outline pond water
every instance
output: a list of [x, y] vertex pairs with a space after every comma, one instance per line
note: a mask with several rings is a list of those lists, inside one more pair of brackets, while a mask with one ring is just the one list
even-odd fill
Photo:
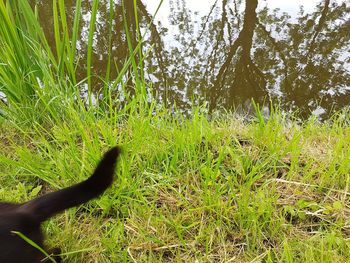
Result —
[[[190, 109], [192, 105], [206, 102], [211, 110], [223, 107], [227, 109], [249, 107], [251, 100], [262, 103], [272, 100], [277, 102], [286, 110], [298, 110], [302, 116], [307, 117], [312, 114], [325, 118], [335, 110], [348, 106], [350, 102], [350, 2], [346, 0], [301, 1], [253, 0], [246, 1], [238, 0], [164, 0], [153, 21], [153, 16], [159, 4], [158, 0], [148, 1], [136, 0], [140, 33], [145, 35], [142, 47], [142, 54], [148, 54], [142, 64], [145, 81], [149, 83], [162, 101], [169, 105], [175, 104], [184, 110]], [[115, 78], [130, 54], [126, 36], [125, 18], [133, 49], [138, 43], [138, 33], [133, 1], [124, 1], [125, 14], [123, 19], [123, 9], [121, 1], [100, 0], [93, 46], [92, 72], [97, 76], [106, 76], [108, 54], [111, 53], [114, 60], [110, 72], [111, 79]], [[86, 77], [86, 62], [87, 39], [92, 6], [92, 1], [82, 1], [80, 32], [77, 49], [79, 58], [78, 81]], [[31, 0], [32, 6], [37, 5], [40, 20], [50, 45], [55, 49], [52, 8], [52, 1]], [[66, 16], [71, 27], [75, 14], [75, 1], [65, 1]], [[134, 86], [130, 70], [125, 73], [125, 80], [131, 92]], [[93, 86], [95, 90], [101, 89], [103, 82], [95, 76]], [[109, 33], [109, 24], [113, 25], [111, 35]], [[110, 21], [110, 11], [113, 10], [113, 17]]]

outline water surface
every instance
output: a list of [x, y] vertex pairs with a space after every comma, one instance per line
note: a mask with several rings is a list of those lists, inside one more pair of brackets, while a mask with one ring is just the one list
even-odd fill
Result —
[[[350, 3], [346, 1], [305, 1], [308, 5], [300, 6], [304, 1], [251, 0], [247, 1], [229, 0], [216, 1], [182, 0], [165, 0], [153, 21], [153, 15], [158, 5], [158, 1], [136, 1], [140, 31], [137, 30], [133, 1], [124, 1], [125, 16], [121, 1], [113, 1], [112, 7], [109, 0], [100, 0], [94, 39], [92, 72], [97, 76], [106, 76], [108, 53], [112, 54], [114, 61], [109, 71], [111, 81], [115, 78], [130, 54], [126, 34], [125, 21], [130, 35], [132, 48], [136, 47], [140, 33], [145, 35], [142, 48], [142, 54], [149, 54], [143, 62], [138, 55], [135, 60], [142, 66], [145, 80], [158, 93], [158, 98], [169, 105], [176, 105], [184, 110], [190, 109], [192, 104], [208, 103], [210, 109], [241, 107], [249, 107], [251, 100], [261, 103], [271, 100], [278, 102], [287, 110], [298, 110], [305, 118], [311, 114], [327, 117], [335, 110], [350, 105]], [[92, 1], [82, 1], [82, 9], [78, 47], [78, 81], [86, 78], [86, 55], [87, 39], [92, 5]], [[31, 1], [33, 5], [37, 5], [39, 16], [51, 46], [55, 49], [52, 13], [52, 1]], [[75, 12], [75, 1], [65, 1], [66, 15], [71, 28]], [[125, 73], [124, 79], [129, 92], [135, 92], [131, 69]], [[105, 84], [96, 76], [93, 80], [93, 89], [98, 90]], [[112, 31], [109, 35], [110, 24]], [[110, 15], [113, 10], [112, 20]]]

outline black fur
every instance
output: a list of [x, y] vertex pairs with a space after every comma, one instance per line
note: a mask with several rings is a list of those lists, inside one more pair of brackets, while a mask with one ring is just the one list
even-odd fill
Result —
[[[44, 254], [29, 244], [12, 231], [20, 232], [43, 248], [43, 242], [44, 238], [40, 228], [41, 223], [56, 214], [64, 210], [84, 203], [100, 195], [112, 184], [116, 161], [120, 153], [120, 147], [114, 147], [105, 154], [92, 175], [85, 181], [67, 188], [41, 196], [22, 204], [17, 204], [0, 202], [0, 263], [39, 263], [45, 258]], [[55, 254], [59, 253], [59, 248], [46, 252]], [[60, 258], [56, 256], [53, 258], [60, 263]]]

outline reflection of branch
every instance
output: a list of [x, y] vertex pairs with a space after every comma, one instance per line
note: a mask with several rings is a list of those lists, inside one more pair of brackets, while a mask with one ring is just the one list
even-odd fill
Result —
[[205, 29], [210, 17], [211, 17], [211, 15], [214, 9], [217, 4], [218, 0], [216, 0], [212, 6], [207, 16], [207, 18], [205, 22], [203, 23], [203, 27], [201, 32], [195, 42], [195, 44], [200, 40], [203, 34]]
[[226, 10], [227, 0], [222, 0], [222, 16], [220, 29], [219, 40], [218, 42], [222, 40], [224, 37], [224, 30], [225, 24], [228, 24], [227, 15]]
[[317, 37], [321, 31], [323, 26], [325, 23], [328, 11], [329, 11], [329, 8], [330, 0], [325, 0], [325, 4], [320, 18], [317, 26], [315, 30], [315, 34], [314, 34], [312, 39], [309, 45], [308, 54], [307, 52], [306, 58], [308, 59], [311, 55], [315, 47], [315, 42]]
[[209, 56], [208, 57], [208, 62], [211, 61], [210, 66], [206, 68], [206, 70], [204, 76], [211, 76], [208, 73], [210, 69], [213, 73], [216, 64], [216, 60], [217, 54], [219, 50], [219, 46], [222, 41], [223, 41], [224, 37], [224, 32], [225, 24], [228, 24], [226, 9], [225, 9], [227, 4], [227, 0], [223, 0], [222, 3], [222, 15], [219, 32], [217, 38], [215, 45], [212, 50]]
[[220, 90], [224, 81], [226, 76], [226, 72], [232, 60], [233, 56], [236, 52], [238, 48], [241, 44], [241, 40], [239, 36], [235, 41], [232, 46], [231, 44], [230, 50], [222, 66], [221, 67], [214, 83], [214, 88], [218, 91]]
[[265, 33], [268, 39], [272, 44], [275, 49], [279, 54], [285, 66], [286, 68], [287, 66], [287, 61], [285, 56], [278, 42], [271, 36], [271, 32], [266, 29], [264, 25], [260, 23], [260, 20], [258, 23], [259, 28]]
[[167, 84], [167, 76], [165, 70], [166, 66], [164, 62], [162, 54], [164, 54], [163, 49], [162, 41], [158, 31], [154, 23], [153, 24], [153, 19], [151, 15], [148, 12], [141, 0], [137, 0], [137, 6], [150, 26], [151, 28], [151, 34], [154, 41], [156, 45], [155, 52], [156, 50], [156, 55], [161, 72], [165, 87]]
[[272, 44], [275, 49], [279, 54], [282, 61], [284, 65], [284, 72], [286, 84], [289, 86], [288, 73], [289, 70], [287, 60], [285, 55], [278, 42], [271, 36], [271, 32], [266, 29], [265, 26], [258, 21], [258, 25], [259, 27], [267, 37], [268, 39]]
[[[306, 59], [305, 65], [308, 65], [309, 63], [310, 56], [311, 56], [315, 48], [316, 43], [316, 39], [319, 34], [320, 33], [322, 28], [325, 23], [327, 14], [329, 9], [330, 0], [325, 0], [325, 5], [322, 11], [321, 16], [319, 20], [319, 22], [315, 30], [315, 34], [313, 36], [309, 45], [309, 48], [305, 57]], [[301, 72], [306, 68], [302, 67], [298, 70], [297, 74], [300, 75], [301, 73]]]
[[237, 19], [237, 27], [240, 28], [240, 24], [241, 24], [240, 18], [237, 5], [237, 1], [235, 0], [234, 1], [234, 9]]
[[257, 0], [249, 0], [251, 1], [246, 1], [246, 5], [245, 10], [243, 27], [233, 45], [231, 45], [230, 50], [223, 64], [220, 69], [213, 86], [214, 92], [214, 102], [216, 102], [217, 98], [218, 91], [220, 91], [224, 83], [227, 73], [227, 71], [231, 63], [232, 59], [238, 48], [238, 47], [242, 47], [242, 51], [241, 55], [243, 58], [243, 63], [247, 63], [250, 58], [250, 53], [252, 45], [252, 40], [257, 20], [256, 10], [258, 2]]

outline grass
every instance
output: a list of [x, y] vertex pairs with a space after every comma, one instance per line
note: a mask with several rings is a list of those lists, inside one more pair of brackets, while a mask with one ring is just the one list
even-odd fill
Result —
[[82, 262], [84, 258], [97, 262], [162, 262], [166, 261], [199, 262], [316, 262], [350, 262], [349, 244], [350, 224], [349, 188], [350, 128], [342, 122], [324, 123], [311, 122], [301, 125], [285, 120], [279, 112], [273, 113], [267, 121], [258, 118], [248, 123], [228, 116], [210, 121], [198, 112], [190, 119], [173, 118], [164, 111], [152, 116], [139, 115], [119, 116], [117, 111], [113, 117], [102, 116], [97, 118], [87, 115], [82, 122], [78, 116], [53, 125], [48, 129], [36, 124], [30, 131], [20, 131], [10, 120], [2, 123], [1, 154], [1, 182], [0, 199], [21, 202], [48, 191], [61, 188], [80, 181], [90, 173], [104, 150], [112, 145], [121, 144], [126, 150], [119, 167], [118, 177], [112, 189], [99, 199], [77, 209], [72, 209], [48, 222], [44, 228], [48, 236], [49, 245], [59, 245], [67, 255], [67, 262]]
[[[44, 193], [62, 188], [80, 181], [89, 176], [104, 151], [117, 143], [125, 148], [121, 159], [115, 184], [102, 197], [80, 207], [69, 210], [44, 223], [48, 246], [62, 247], [65, 262], [316, 262], [350, 262], [350, 141], [349, 112], [338, 113], [329, 121], [322, 123], [312, 120], [301, 123], [274, 108], [268, 118], [264, 118], [258, 108], [255, 117], [249, 121], [240, 119], [234, 113], [221, 113], [209, 119], [201, 107], [194, 107], [191, 117], [187, 118], [154, 102], [146, 103], [146, 86], [135, 57], [140, 56], [139, 48], [131, 49], [130, 58], [112, 86], [123, 85], [122, 74], [129, 68], [133, 69], [137, 88], [135, 97], [127, 97], [126, 105], [120, 105], [112, 90], [103, 90], [104, 97], [94, 105], [79, 99], [79, 83], [75, 82], [74, 67], [75, 48], [70, 46], [69, 35], [62, 20], [64, 9], [61, 0], [54, 17], [58, 47], [55, 55], [50, 52], [35, 17], [23, 0], [10, 8], [0, 1], [0, 20], [8, 23], [0, 23], [0, 45], [6, 52], [0, 53], [0, 90], [6, 94], [8, 101], [1, 105], [0, 130], [0, 200], [22, 202]], [[94, 8], [98, 9], [98, 1], [94, 1]], [[80, 16], [75, 16], [75, 26]]]

